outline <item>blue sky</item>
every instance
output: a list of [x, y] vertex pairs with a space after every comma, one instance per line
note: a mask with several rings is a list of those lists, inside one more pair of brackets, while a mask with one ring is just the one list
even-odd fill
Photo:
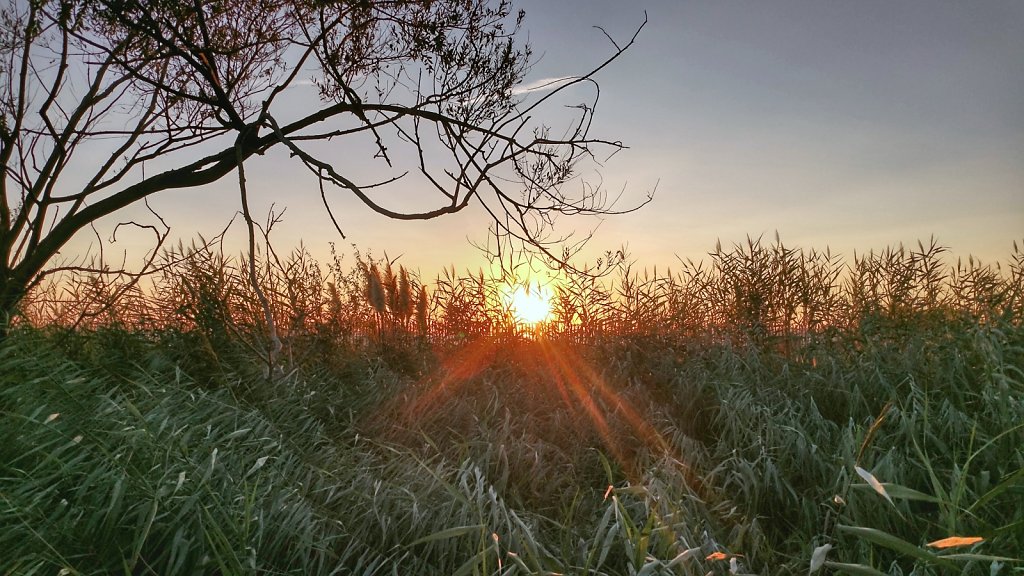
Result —
[[[699, 259], [720, 240], [725, 245], [778, 231], [789, 246], [825, 248], [847, 255], [935, 236], [958, 256], [972, 254], [986, 261], [1004, 260], [1024, 231], [1024, 1], [878, 1], [839, 2], [530, 0], [517, 3], [528, 12], [524, 30], [538, 57], [527, 82], [585, 72], [609, 55], [613, 46], [594, 26], [603, 26], [614, 39], [626, 40], [647, 14], [650, 21], [633, 48], [600, 75], [601, 97], [594, 135], [622, 141], [630, 147], [603, 165], [599, 176], [612, 192], [624, 190], [623, 205], [635, 202], [657, 186], [654, 202], [637, 213], [598, 221], [564, 219], [561, 230], [597, 228], [592, 253], [626, 244], [639, 265], [671, 265], [677, 256]], [[281, 250], [302, 240], [318, 255], [325, 255], [329, 239], [393, 256], [431, 276], [447, 263], [474, 269], [485, 261], [466, 240], [485, 240], [487, 223], [478, 209], [427, 223], [396, 223], [369, 211], [352, 198], [335, 202], [348, 240], [339, 240], [321, 209], [313, 181], [276, 152], [249, 168], [255, 212], [264, 214], [272, 201], [289, 209], [275, 236]], [[180, 235], [190, 237], [193, 228], [210, 236], [238, 209], [234, 177], [206, 189], [153, 201]]]

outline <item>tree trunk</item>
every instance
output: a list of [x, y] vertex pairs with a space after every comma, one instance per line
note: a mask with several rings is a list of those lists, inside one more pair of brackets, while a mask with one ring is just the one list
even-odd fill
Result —
[[9, 270], [0, 271], [0, 343], [5, 340], [9, 332], [12, 320], [18, 305], [24, 297], [26, 290], [26, 283], [19, 281]]

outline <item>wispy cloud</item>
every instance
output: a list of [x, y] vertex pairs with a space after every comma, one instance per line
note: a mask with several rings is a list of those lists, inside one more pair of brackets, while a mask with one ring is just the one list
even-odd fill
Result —
[[512, 95], [520, 95], [535, 92], [553, 90], [579, 78], [576, 76], [567, 76], [563, 77], [552, 77], [540, 79], [532, 82], [515, 87], [512, 91]]

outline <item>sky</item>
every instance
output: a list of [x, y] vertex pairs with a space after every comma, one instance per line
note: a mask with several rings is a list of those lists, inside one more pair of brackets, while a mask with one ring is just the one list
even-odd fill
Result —
[[[596, 230], [587, 256], [625, 245], [639, 266], [670, 266], [682, 258], [702, 259], [720, 241], [725, 247], [751, 236], [772, 239], [777, 231], [788, 246], [831, 250], [845, 256], [935, 237], [956, 256], [974, 255], [986, 262], [1005, 261], [1024, 234], [1024, 2], [987, 0], [968, 2], [928, 0], [833, 2], [809, 1], [527, 0], [516, 3], [527, 12], [524, 31], [537, 57], [526, 83], [584, 73], [610, 55], [614, 48], [597, 26], [619, 41], [626, 41], [647, 16], [648, 21], [631, 50], [597, 76], [602, 93], [592, 134], [625, 143], [629, 148], [582, 175], [622, 194], [622, 208], [641, 201], [654, 190], [654, 201], [635, 213], [598, 220], [562, 220], [560, 230]], [[280, 250], [304, 242], [316, 256], [326, 257], [328, 241], [391, 256], [431, 277], [447, 265], [474, 270], [486, 261], [469, 241], [485, 242], [488, 221], [478, 208], [429, 222], [394, 222], [341, 195], [333, 202], [347, 239], [340, 239], [320, 206], [316, 184], [280, 151], [248, 167], [254, 212], [265, 214], [271, 204], [288, 209], [274, 236]], [[152, 201], [180, 236], [214, 235], [238, 207], [234, 177], [203, 189]]]

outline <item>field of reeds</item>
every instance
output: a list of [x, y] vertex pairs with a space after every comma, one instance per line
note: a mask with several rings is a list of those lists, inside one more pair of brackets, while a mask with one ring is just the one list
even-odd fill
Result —
[[249, 283], [247, 262], [205, 242], [166, 252], [155, 275], [140, 280], [88, 274], [57, 279], [29, 295], [0, 351], [0, 574], [435, 574], [439, 575], [572, 574], [1023, 574], [1024, 545], [1024, 252], [1017, 248], [999, 265], [958, 259], [934, 242], [851, 256], [786, 246], [777, 239], [718, 247], [703, 260], [647, 271], [625, 265], [605, 277], [569, 276], [555, 285], [552, 319], [540, 327], [519, 326], [501, 298], [503, 280], [449, 269], [432, 279], [360, 252], [320, 264], [302, 247], [284, 256], [265, 247], [258, 261], [264, 305]]

